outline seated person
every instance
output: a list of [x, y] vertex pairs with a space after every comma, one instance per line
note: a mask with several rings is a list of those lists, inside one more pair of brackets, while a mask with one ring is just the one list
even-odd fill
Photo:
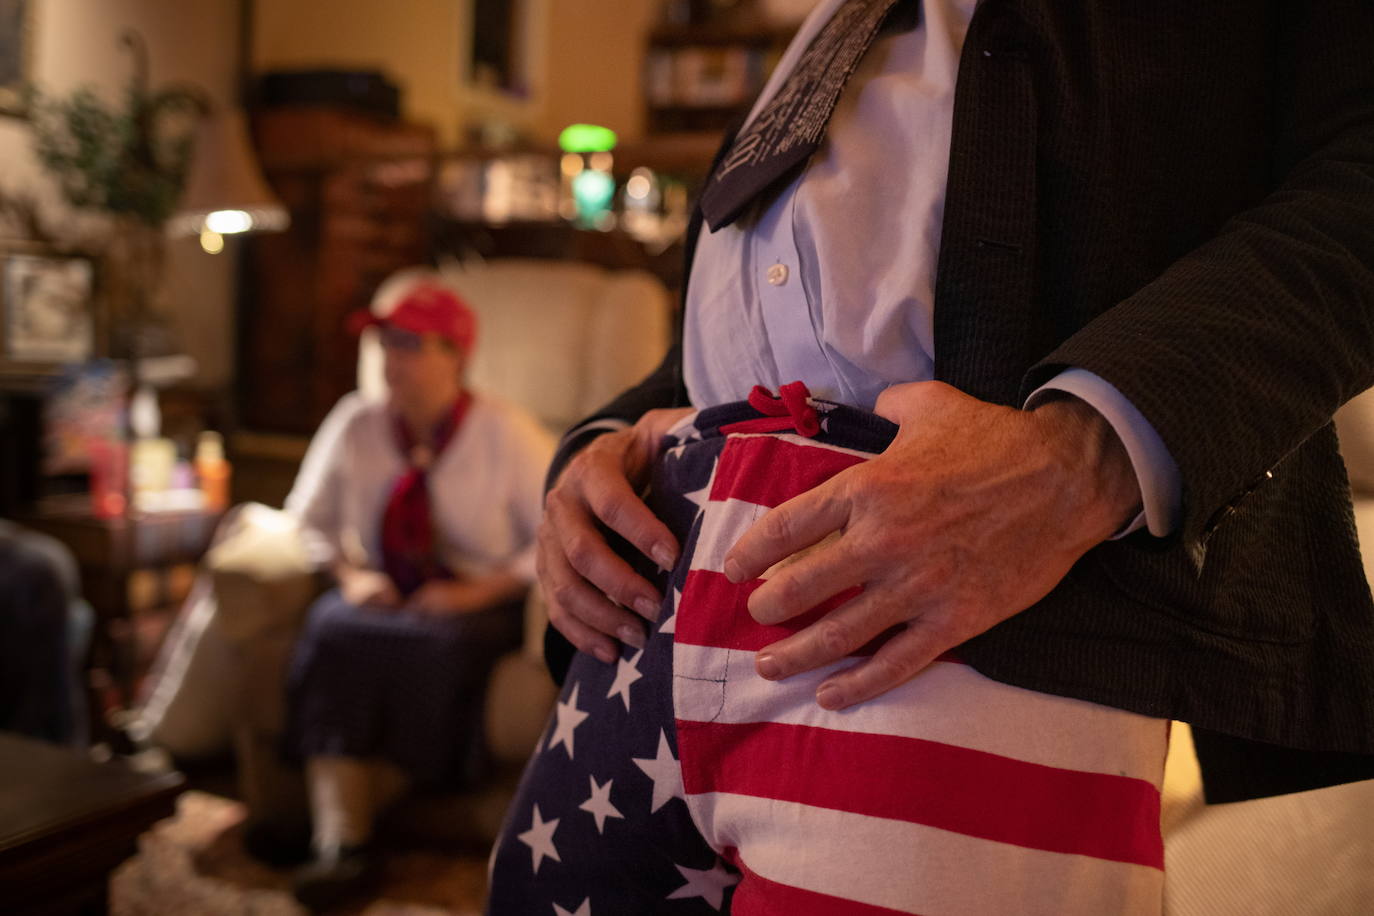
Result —
[[314, 604], [295, 649], [288, 678], [287, 751], [305, 762], [312, 821], [314, 861], [298, 877], [297, 894], [306, 904], [326, 904], [359, 888], [372, 868], [366, 849], [376, 812], [410, 786], [452, 786], [470, 769], [488, 674], [497, 657], [521, 641], [523, 601], [533, 576], [533, 542], [541, 506], [542, 474], [551, 454], [551, 441], [533, 419], [501, 402], [464, 389], [464, 369], [474, 342], [474, 316], [455, 294], [432, 283], [419, 283], [385, 317], [355, 316], [355, 331], [371, 324], [380, 332], [389, 397], [381, 404], [351, 394], [317, 435], [286, 508], [325, 549], [338, 585]]
[[76, 564], [67, 548], [54, 539], [0, 520], [0, 729], [56, 743], [84, 746], [87, 731], [85, 699], [78, 674], [94, 616], [79, 594]]

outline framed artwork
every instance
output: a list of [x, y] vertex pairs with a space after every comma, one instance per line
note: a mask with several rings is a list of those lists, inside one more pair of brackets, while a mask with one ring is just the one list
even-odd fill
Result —
[[30, 31], [32, 8], [36, 0], [0, 0], [0, 114], [23, 118], [27, 114], [25, 102], [25, 86], [29, 78], [29, 70], [32, 53], [32, 36]]
[[473, 0], [470, 47], [470, 71], [467, 75], [467, 83], [478, 88], [517, 98], [527, 97], [529, 91], [527, 70], [528, 22], [525, 0]]
[[95, 351], [94, 266], [90, 259], [36, 250], [0, 251], [0, 369], [40, 369], [89, 360]]

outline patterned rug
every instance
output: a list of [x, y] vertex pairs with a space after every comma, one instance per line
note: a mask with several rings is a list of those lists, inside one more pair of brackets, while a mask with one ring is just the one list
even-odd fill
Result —
[[[114, 916], [307, 916], [290, 892], [291, 872], [269, 868], [250, 858], [242, 849], [241, 832], [246, 810], [241, 803], [192, 789], [181, 796], [176, 816], [161, 822], [139, 839], [139, 853], [119, 868], [111, 878], [110, 911]], [[481, 857], [425, 850], [398, 850], [385, 855], [382, 890], [377, 899], [333, 912], [335, 916], [478, 916], [484, 900], [486, 863]]]

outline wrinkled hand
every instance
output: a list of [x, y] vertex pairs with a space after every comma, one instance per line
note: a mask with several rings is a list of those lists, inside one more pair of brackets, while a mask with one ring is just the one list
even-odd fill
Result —
[[822, 598], [861, 584], [864, 591], [806, 628], [759, 651], [755, 661], [760, 676], [776, 680], [838, 661], [895, 625], [901, 628], [871, 657], [826, 678], [816, 690], [819, 705], [834, 710], [867, 700], [906, 682], [941, 654], [1034, 604], [1056, 586], [1082, 554], [1120, 529], [1138, 507], [1139, 491], [1129, 459], [1110, 425], [1086, 403], [1065, 397], [1028, 412], [987, 404], [939, 382], [896, 385], [881, 394], [874, 411], [900, 425], [898, 436], [885, 452], [770, 510], [741, 537], [725, 558], [725, 573], [736, 583], [756, 578], [778, 562], [839, 532], [838, 536], [777, 572], [751, 595], [748, 611], [761, 624], [776, 624], [809, 610]]
[[390, 578], [384, 572], [354, 567], [344, 567], [337, 571], [340, 589], [345, 600], [356, 607], [395, 608], [400, 606], [401, 598], [398, 590]]
[[544, 515], [538, 534], [537, 573], [548, 602], [549, 621], [580, 650], [611, 664], [619, 654], [616, 640], [642, 648], [645, 641], [644, 619], [657, 619], [662, 595], [610, 549], [596, 524], [598, 519], [665, 570], [674, 565], [680, 548], [670, 531], [639, 498], [665, 432], [692, 409], [651, 410], [631, 428], [600, 435], [569, 462], [546, 497]]

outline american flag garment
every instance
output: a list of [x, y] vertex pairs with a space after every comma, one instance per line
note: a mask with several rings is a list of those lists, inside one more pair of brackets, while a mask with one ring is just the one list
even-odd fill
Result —
[[1159, 790], [1167, 744], [1167, 721], [993, 682], [948, 654], [902, 687], [849, 711], [825, 711], [813, 701], [818, 683], [849, 660], [777, 683], [754, 674], [754, 653], [853, 596], [850, 588], [785, 626], [760, 626], [746, 612], [747, 597], [763, 580], [733, 586], [720, 571], [725, 552], [764, 512], [886, 448], [896, 427], [875, 415], [817, 400], [793, 401], [791, 414], [810, 412], [811, 421], [764, 418], [746, 403], [706, 409], [676, 427], [650, 484], [649, 503], [685, 545], [677, 568], [656, 581], [667, 588], [662, 612], [643, 651], [627, 648], [614, 666], [578, 653], [569, 671], [549, 729], [527, 769], [491, 858], [489, 913], [504, 916], [734, 913], [738, 916], [917, 914], [1158, 914], [1163, 888], [1163, 850], [1159, 827]]

